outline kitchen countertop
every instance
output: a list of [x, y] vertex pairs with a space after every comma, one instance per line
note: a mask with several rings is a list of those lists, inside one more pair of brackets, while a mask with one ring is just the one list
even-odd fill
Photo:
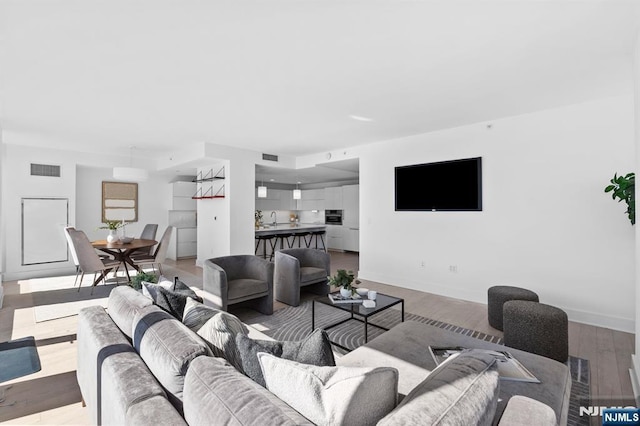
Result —
[[283, 223], [279, 223], [275, 226], [271, 225], [265, 225], [269, 228], [263, 228], [255, 230], [255, 236], [264, 235], [273, 235], [285, 233], [298, 233], [305, 232], [326, 230], [326, 224], [299, 224]]

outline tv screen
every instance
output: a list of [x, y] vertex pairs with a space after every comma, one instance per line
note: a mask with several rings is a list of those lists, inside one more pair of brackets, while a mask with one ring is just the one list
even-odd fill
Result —
[[395, 169], [395, 211], [482, 211], [482, 184], [481, 157], [456, 160], [397, 167]]

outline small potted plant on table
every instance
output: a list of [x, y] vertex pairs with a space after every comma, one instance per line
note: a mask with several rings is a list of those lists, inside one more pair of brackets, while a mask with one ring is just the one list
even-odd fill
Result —
[[340, 294], [344, 297], [351, 297], [356, 292], [356, 288], [353, 284], [355, 279], [355, 284], [359, 284], [361, 282], [356, 279], [353, 271], [347, 271], [344, 269], [338, 269], [336, 274], [333, 276], [328, 276], [328, 285], [340, 288]]

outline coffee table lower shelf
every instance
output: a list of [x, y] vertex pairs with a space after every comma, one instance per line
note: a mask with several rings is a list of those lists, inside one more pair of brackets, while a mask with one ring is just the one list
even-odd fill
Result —
[[[311, 323], [312, 332], [316, 329], [315, 324], [315, 317], [316, 303], [318, 303], [351, 313], [349, 317], [322, 327], [325, 331], [350, 321], [358, 321], [362, 323], [364, 327], [364, 339], [365, 345], [368, 341], [368, 332], [369, 326], [388, 331], [389, 328], [370, 322], [369, 318], [374, 315], [384, 311], [396, 305], [401, 304], [401, 322], [405, 321], [404, 303], [404, 299], [394, 297], [378, 293], [376, 300], [376, 307], [370, 308], [365, 308], [361, 303], [343, 304], [335, 304], [326, 296], [315, 298], [312, 303], [312, 319]], [[346, 351], [351, 351], [356, 348], [349, 348], [337, 342], [331, 340], [332, 344]]]

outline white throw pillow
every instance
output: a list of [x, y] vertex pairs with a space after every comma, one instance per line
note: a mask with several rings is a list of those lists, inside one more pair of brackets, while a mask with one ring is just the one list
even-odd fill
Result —
[[350, 424], [373, 425], [394, 409], [397, 403], [398, 372], [395, 368], [385, 367], [372, 368], [356, 367], [322, 367], [298, 363], [261, 352], [258, 357], [261, 366], [267, 389], [315, 424], [322, 425]]

